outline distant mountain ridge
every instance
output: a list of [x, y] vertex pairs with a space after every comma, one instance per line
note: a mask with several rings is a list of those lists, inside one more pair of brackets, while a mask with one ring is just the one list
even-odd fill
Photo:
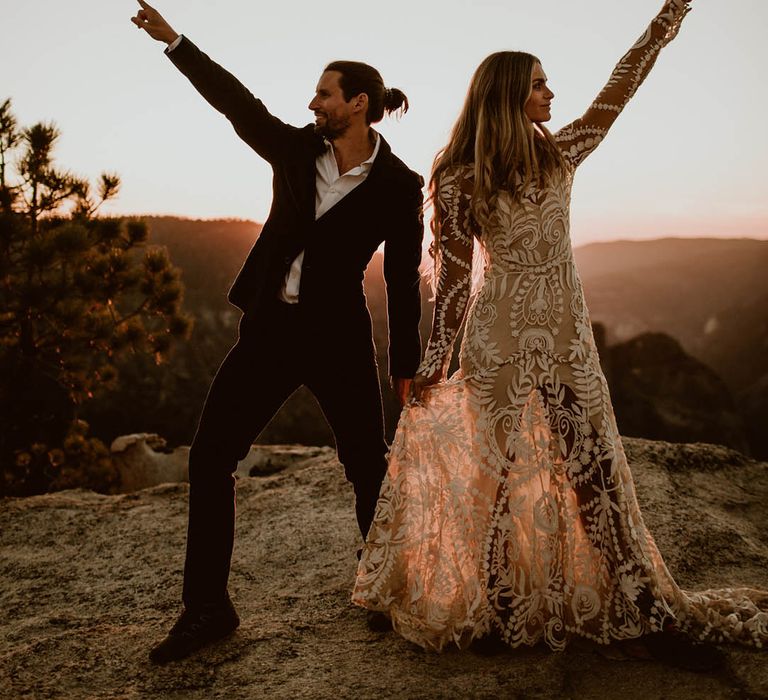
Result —
[[[623, 342], [648, 332], [661, 332], [676, 338], [687, 352], [714, 370], [725, 382], [732, 395], [743, 422], [753, 455], [768, 456], [766, 429], [768, 425], [768, 240], [742, 239], [679, 239], [668, 238], [646, 241], [623, 241], [589, 244], [576, 249], [575, 254], [592, 320], [607, 327], [609, 344]], [[712, 410], [716, 415], [725, 405]]]
[[248, 252], [260, 233], [263, 225], [247, 220], [197, 220], [166, 216], [145, 216], [140, 218], [148, 224], [151, 244], [167, 246], [173, 263], [183, 270], [186, 288], [186, 298], [191, 301], [202, 301], [212, 294], [217, 296], [226, 293]]
[[646, 241], [623, 241], [589, 244], [575, 249], [575, 256], [583, 283], [592, 320], [606, 325], [609, 342], [622, 341], [646, 331], [661, 331], [678, 339], [687, 351], [713, 368], [735, 392], [745, 390], [768, 372], [768, 240], [740, 239], [682, 239], [666, 238]]
[[[768, 413], [768, 253], [768, 241], [749, 239], [669, 239], [605, 242], [583, 245], [574, 251], [593, 321], [605, 326], [607, 348], [649, 333], [662, 333], [678, 340], [683, 350], [715, 371], [726, 383], [728, 394], [713, 416], [733, 405], [742, 416], [752, 446], [761, 444]], [[186, 307], [197, 319], [193, 337], [167, 366], [155, 368], [145, 364], [126, 369], [125, 396], [107, 398], [91, 412], [95, 429], [108, 437], [138, 431], [162, 433], [173, 444], [189, 444], [211, 376], [234, 340], [239, 312], [226, 302], [226, 293], [262, 227], [255, 222], [238, 220], [190, 220], [173, 217], [142, 217], [150, 226], [150, 243], [167, 246], [173, 263], [182, 268]], [[304, 392], [299, 392], [262, 435], [261, 442], [302, 442], [306, 444], [333, 444], [331, 435], [315, 402]], [[366, 273], [366, 291], [372, 316], [384, 394], [384, 408], [390, 437], [400, 409], [387, 384], [386, 354], [387, 332], [382, 256], [376, 254]], [[426, 342], [431, 324], [431, 293], [423, 282], [422, 338]], [[619, 359], [614, 372], [647, 372], [638, 356], [625, 366]], [[658, 376], [673, 377], [691, 362], [670, 360], [670, 370]], [[695, 439], [718, 441], [717, 432], [710, 434], [701, 422]], [[686, 401], [678, 389], [687, 381], [709, 383], [703, 375], [678, 382], [675, 402]], [[651, 381], [642, 404], [627, 404], [635, 407], [657, 403]], [[662, 437], [632, 427], [632, 434], [648, 437]], [[768, 457], [768, 446], [752, 453]], [[605, 353], [606, 368], [615, 353]], [[666, 362], [664, 352], [653, 361]], [[660, 386], [658, 396], [664, 396], [665, 388]], [[662, 341], [658, 348], [672, 347]], [[738, 439], [726, 442], [737, 447]], [[640, 387], [634, 380], [626, 386]]]
[[[742, 391], [768, 372], [768, 240], [693, 238], [660, 238], [655, 240], [599, 242], [576, 247], [575, 257], [584, 286], [592, 320], [606, 325], [609, 343], [621, 342], [647, 331], [667, 333], [678, 339], [686, 350], [715, 369], [734, 391]], [[190, 220], [173, 217], [142, 217], [150, 226], [152, 243], [168, 246], [173, 262], [184, 270], [188, 300], [197, 301], [225, 294], [261, 230], [261, 224], [243, 220]], [[369, 268], [370, 276], [379, 280], [381, 263], [378, 254]]]

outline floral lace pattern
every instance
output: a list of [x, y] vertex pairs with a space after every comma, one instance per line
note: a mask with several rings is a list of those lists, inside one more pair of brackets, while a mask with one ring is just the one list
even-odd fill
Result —
[[669, 573], [641, 515], [598, 355], [569, 237], [570, 192], [575, 169], [597, 145], [650, 70], [661, 48], [675, 36], [688, 7], [682, 0], [669, 0], [642, 36], [618, 64], [607, 84], [584, 115], [554, 135], [568, 162], [565, 172], [546, 187], [526, 194], [518, 204], [502, 191], [479, 240], [485, 269], [478, 294], [470, 296], [474, 240], [468, 224], [472, 168], [456, 168], [442, 177], [436, 199], [443, 217], [437, 249], [438, 284], [432, 334], [419, 372], [444, 376], [458, 329], [467, 319], [458, 372], [429, 390], [423, 402], [404, 408], [390, 455], [389, 469], [361, 561], [352, 599], [356, 604], [388, 613], [397, 632], [426, 648], [441, 649], [451, 641], [461, 646], [494, 630], [513, 646], [544, 641], [553, 649], [562, 649], [573, 634], [605, 644], [663, 629], [669, 621], [700, 639], [736, 641], [761, 647], [768, 641], [768, 593], [746, 589], [726, 589], [692, 593], [681, 590]]

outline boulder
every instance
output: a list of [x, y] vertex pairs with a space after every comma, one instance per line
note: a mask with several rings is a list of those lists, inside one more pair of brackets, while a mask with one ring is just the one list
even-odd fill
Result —
[[[165, 440], [156, 434], [138, 433], [116, 438], [111, 445], [112, 458], [119, 475], [119, 493], [128, 493], [165, 483], [175, 483], [188, 481], [189, 447], [185, 446], [169, 449]], [[320, 457], [327, 458], [334, 454], [334, 449], [327, 447], [307, 447], [299, 445], [253, 445], [245, 458], [239, 462], [236, 473], [239, 477], [252, 476], [262, 476], [303, 467], [307, 461]]]
[[168, 449], [165, 440], [156, 434], [138, 433], [115, 438], [110, 447], [113, 461], [119, 475], [119, 493], [126, 493], [168, 482], [188, 481], [188, 447], [179, 447], [173, 450]]
[[645, 333], [620, 344], [610, 347], [600, 355], [608, 377], [613, 404], [619, 429], [626, 435], [684, 443], [699, 442], [721, 444], [743, 451], [749, 450], [745, 426], [731, 393], [723, 380], [709, 367], [684, 351], [679, 342], [670, 336], [662, 333]]

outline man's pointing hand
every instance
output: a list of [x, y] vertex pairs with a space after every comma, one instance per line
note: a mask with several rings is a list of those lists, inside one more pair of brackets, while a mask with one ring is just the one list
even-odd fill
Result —
[[156, 40], [171, 44], [179, 36], [165, 20], [160, 13], [143, 0], [137, 0], [141, 8], [131, 20], [138, 28], [146, 31], [149, 36]]

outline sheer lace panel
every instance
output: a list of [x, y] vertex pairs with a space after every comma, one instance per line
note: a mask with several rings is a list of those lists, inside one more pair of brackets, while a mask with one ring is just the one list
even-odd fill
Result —
[[437, 373], [444, 377], [450, 358], [450, 352], [466, 312], [471, 290], [474, 240], [470, 224], [470, 204], [472, 192], [471, 168], [459, 167], [445, 172], [440, 181], [436, 196], [436, 206], [439, 211], [441, 224], [435, 242], [435, 274], [437, 281], [432, 330], [423, 361], [417, 371], [430, 378]]

